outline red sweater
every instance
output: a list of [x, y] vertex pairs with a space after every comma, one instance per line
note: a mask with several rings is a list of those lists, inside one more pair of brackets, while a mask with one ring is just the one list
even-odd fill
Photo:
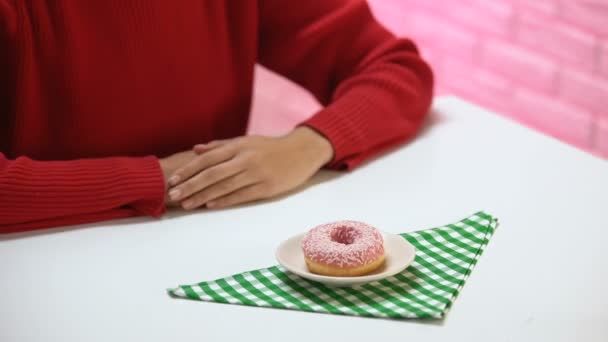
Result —
[[412, 137], [422, 121], [432, 98], [432, 73], [409, 40], [396, 38], [375, 22], [365, 1], [339, 0], [298, 1], [268, 0], [246, 1], [192, 0], [0, 0], [0, 232], [10, 232], [141, 215], [161, 216], [164, 211], [164, 182], [157, 158], [188, 149], [195, 144], [245, 134], [250, 107], [254, 64], [258, 62], [300, 84], [310, 91], [326, 107], [304, 122], [328, 138], [336, 152], [330, 168], [351, 168], [383, 149]]

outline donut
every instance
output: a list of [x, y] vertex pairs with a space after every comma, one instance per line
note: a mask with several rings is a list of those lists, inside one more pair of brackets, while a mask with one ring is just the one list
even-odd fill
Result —
[[383, 265], [385, 259], [383, 239], [382, 234], [375, 228], [363, 222], [345, 220], [321, 225], [314, 228], [305, 234], [301, 244], [306, 264], [310, 272], [321, 275], [345, 277], [365, 275], [377, 269]]

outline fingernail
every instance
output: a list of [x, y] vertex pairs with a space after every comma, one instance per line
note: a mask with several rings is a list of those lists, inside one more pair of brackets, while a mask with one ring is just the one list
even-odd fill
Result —
[[177, 200], [181, 194], [181, 191], [178, 189], [174, 189], [169, 192], [169, 197], [173, 200]]
[[176, 185], [180, 180], [180, 177], [177, 175], [173, 175], [175, 176], [170, 177], [168, 181], [169, 185], [174, 186], [172, 185]]
[[182, 205], [184, 209], [188, 209], [192, 208], [193, 204], [193, 202], [189, 200], [188, 201], [184, 201], [182, 204]]

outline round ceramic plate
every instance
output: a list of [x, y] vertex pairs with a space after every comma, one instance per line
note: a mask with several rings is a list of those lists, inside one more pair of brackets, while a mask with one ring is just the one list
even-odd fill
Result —
[[359, 285], [383, 279], [399, 273], [408, 267], [414, 260], [416, 251], [413, 245], [403, 238], [398, 235], [383, 232], [385, 252], [385, 262], [383, 266], [375, 271], [366, 275], [354, 277], [339, 277], [325, 276], [312, 273], [307, 268], [301, 246], [301, 242], [305, 233], [297, 235], [281, 243], [276, 252], [276, 257], [279, 263], [286, 269], [293, 273], [310, 280], [333, 286], [350, 286]]

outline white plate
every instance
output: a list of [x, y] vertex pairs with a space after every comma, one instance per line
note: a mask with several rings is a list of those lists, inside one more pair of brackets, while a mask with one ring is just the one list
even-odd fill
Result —
[[276, 252], [276, 257], [279, 263], [287, 270], [304, 278], [332, 286], [350, 286], [359, 285], [383, 279], [394, 275], [406, 269], [414, 260], [416, 251], [414, 247], [405, 239], [398, 235], [383, 232], [385, 252], [385, 262], [383, 266], [377, 270], [369, 274], [355, 277], [339, 277], [325, 276], [312, 273], [307, 268], [301, 246], [301, 242], [305, 233], [297, 235], [281, 243]]

